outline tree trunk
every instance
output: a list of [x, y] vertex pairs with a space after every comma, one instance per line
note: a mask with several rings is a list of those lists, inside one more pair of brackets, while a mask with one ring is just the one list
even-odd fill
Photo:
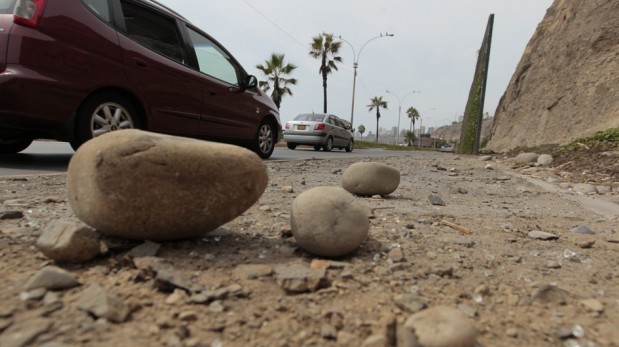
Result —
[[414, 118], [412, 118], [412, 122], [411, 122], [413, 130], [412, 129], [413, 133], [413, 146], [414, 144], [414, 137], [415, 123]]
[[379, 135], [379, 120], [380, 116], [379, 115], [378, 109], [377, 107], [376, 124], [376, 143], [378, 143]]
[[323, 84], [323, 97], [324, 103], [323, 107], [324, 111], [323, 111], [326, 115], [327, 111], [327, 82], [326, 61], [326, 49], [323, 53], [322, 58], [322, 66], [321, 72], [322, 70]]
[[274, 82], [273, 90], [272, 94], [272, 98], [278, 110], [280, 109], [281, 99], [281, 93], [278, 92], [279, 86], [278, 81], [278, 77], [276, 76], [275, 75]]
[[324, 111], [323, 111], [326, 115], [327, 111], [327, 74], [325, 73], [323, 73], [323, 90], [324, 108], [323, 106]]

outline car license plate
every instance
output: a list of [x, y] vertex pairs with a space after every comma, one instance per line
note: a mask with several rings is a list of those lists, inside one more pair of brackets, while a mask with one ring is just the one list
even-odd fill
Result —
[[306, 125], [298, 125], [297, 128], [297, 130], [304, 130], [306, 129]]

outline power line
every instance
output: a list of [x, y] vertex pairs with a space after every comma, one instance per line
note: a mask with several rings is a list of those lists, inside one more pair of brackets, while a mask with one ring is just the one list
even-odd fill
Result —
[[285, 30], [278, 25], [259, 10], [254, 6], [246, 0], [243, 0], [244, 2], [261, 16], [275, 27], [282, 32], [291, 39], [300, 45], [305, 49], [307, 49], [307, 45], [302, 43], [294, 37], [291, 35]]

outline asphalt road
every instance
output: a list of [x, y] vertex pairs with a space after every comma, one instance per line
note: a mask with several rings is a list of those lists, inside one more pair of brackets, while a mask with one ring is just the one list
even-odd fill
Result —
[[[68, 164], [74, 152], [68, 143], [64, 143], [51, 141], [35, 141], [29, 148], [22, 152], [14, 155], [6, 155], [0, 156], [0, 176], [12, 176], [55, 173], [59, 173], [66, 172]], [[277, 147], [269, 161], [282, 160], [286, 161], [291, 160], [301, 160], [314, 158], [318, 159], [339, 158], [353, 158], [395, 156], [408, 156], [414, 152], [402, 151], [391, 151], [379, 149], [368, 149], [360, 150], [356, 149], [349, 153], [342, 150], [335, 150], [331, 152], [314, 151], [312, 147], [299, 147], [295, 150], [291, 150], [285, 147]]]

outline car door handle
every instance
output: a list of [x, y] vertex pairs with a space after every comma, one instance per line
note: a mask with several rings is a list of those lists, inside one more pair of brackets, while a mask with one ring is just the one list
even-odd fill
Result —
[[148, 64], [143, 60], [139, 58], [135, 57], [133, 57], [133, 60], [136, 65], [140, 67], [144, 68], [148, 67]]

